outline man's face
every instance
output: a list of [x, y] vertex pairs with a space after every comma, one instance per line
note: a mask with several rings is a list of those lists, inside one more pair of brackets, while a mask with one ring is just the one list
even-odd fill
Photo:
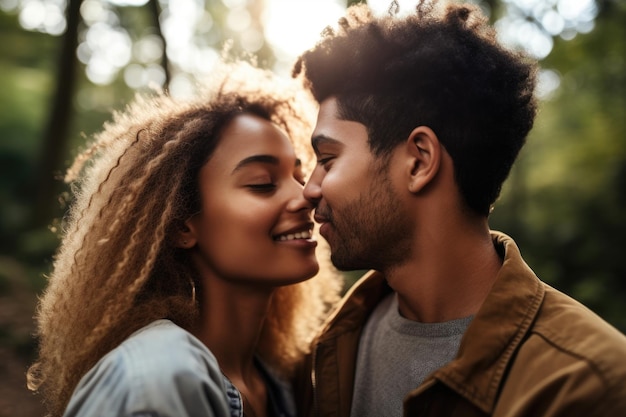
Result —
[[332, 262], [339, 270], [370, 269], [383, 270], [390, 266], [400, 264], [408, 255], [409, 220], [390, 175], [390, 168], [393, 164], [393, 154], [388, 158], [375, 156], [370, 149], [366, 127], [359, 122], [340, 120], [336, 99], [331, 97], [321, 103], [317, 123], [312, 136], [312, 144], [317, 157], [317, 164], [304, 190], [305, 197], [316, 206], [315, 220], [321, 224], [320, 233], [330, 244]]

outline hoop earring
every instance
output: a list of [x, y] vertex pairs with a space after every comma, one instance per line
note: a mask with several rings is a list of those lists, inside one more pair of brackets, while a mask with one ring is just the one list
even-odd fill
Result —
[[196, 289], [194, 280], [190, 278], [189, 281], [191, 286], [192, 292], [192, 304], [196, 304]]

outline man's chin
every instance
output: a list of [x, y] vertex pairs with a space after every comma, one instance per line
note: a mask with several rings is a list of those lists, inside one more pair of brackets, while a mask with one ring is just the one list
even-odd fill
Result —
[[350, 271], [370, 269], [358, 263], [350, 259], [348, 259], [344, 256], [339, 256], [332, 251], [332, 245], [331, 248], [331, 261], [333, 265], [337, 270], [346, 272]]

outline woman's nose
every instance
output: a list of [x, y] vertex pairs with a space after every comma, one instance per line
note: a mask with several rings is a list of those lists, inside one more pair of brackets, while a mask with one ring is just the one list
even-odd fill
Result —
[[301, 210], [305, 210], [310, 211], [314, 208], [313, 204], [304, 196], [304, 188], [302, 184], [296, 180], [294, 180], [295, 185], [290, 189], [291, 196], [287, 206], [288, 211], [296, 212]]

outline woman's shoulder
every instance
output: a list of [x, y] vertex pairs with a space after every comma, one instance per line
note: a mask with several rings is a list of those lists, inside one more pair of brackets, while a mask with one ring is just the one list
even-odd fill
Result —
[[190, 333], [168, 320], [157, 320], [138, 330], [129, 337], [108, 355], [112, 361], [123, 360], [131, 371], [141, 373], [150, 373], [157, 369], [161, 375], [164, 371], [175, 372], [187, 370], [210, 369], [219, 370], [219, 366], [215, 357], [206, 346]]
[[66, 416], [115, 416], [135, 415], [158, 416], [163, 415], [198, 416], [202, 415], [215, 416], [229, 416], [224, 380], [215, 357], [197, 338], [168, 320], [157, 320], [134, 333], [116, 348], [103, 357], [81, 380], [71, 399], [66, 412]]

